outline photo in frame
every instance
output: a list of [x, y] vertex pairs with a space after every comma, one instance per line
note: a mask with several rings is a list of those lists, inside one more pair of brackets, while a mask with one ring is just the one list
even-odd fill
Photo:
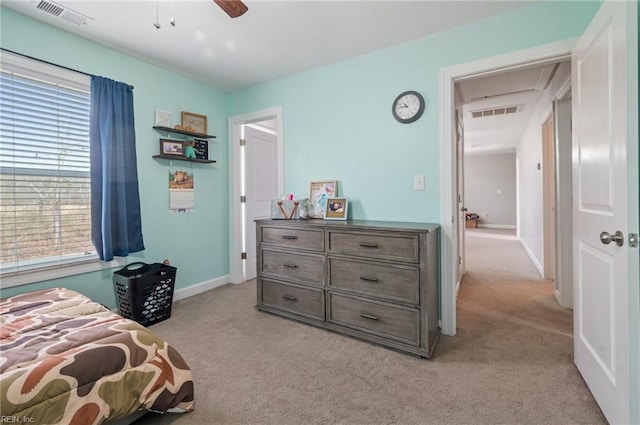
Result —
[[160, 139], [160, 154], [165, 155], [184, 156], [184, 142], [179, 140], [171, 139]]
[[325, 216], [325, 220], [347, 220], [348, 212], [348, 198], [344, 197], [339, 198], [328, 198], [327, 200]]
[[207, 160], [209, 159], [209, 155], [208, 140], [194, 139], [194, 143], [195, 154], [197, 159]]
[[326, 210], [326, 203], [328, 198], [338, 196], [338, 189], [337, 180], [328, 180], [326, 181], [315, 181], [310, 183], [310, 194], [309, 199], [310, 205], [309, 214], [309, 218], [323, 218]]
[[155, 121], [155, 125], [161, 127], [171, 127], [171, 112], [165, 110], [157, 109], [156, 110]]
[[199, 114], [188, 112], [183, 111], [181, 114], [181, 126], [183, 130], [188, 131], [193, 133], [206, 134], [207, 132], [207, 116]]

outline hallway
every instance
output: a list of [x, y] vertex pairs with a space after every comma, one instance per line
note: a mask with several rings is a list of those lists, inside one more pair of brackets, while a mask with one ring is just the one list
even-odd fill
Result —
[[[458, 334], [440, 346], [440, 359], [474, 363], [480, 372], [474, 378], [483, 380], [485, 386], [494, 389], [494, 396], [507, 406], [520, 405], [521, 416], [512, 420], [516, 423], [528, 422], [526, 418], [548, 415], [551, 424], [561, 409], [563, 418], [571, 418], [571, 423], [607, 423], [573, 362], [573, 327], [572, 310], [561, 307], [554, 298], [552, 282], [541, 278], [513, 231], [475, 229], [466, 236], [466, 271], [457, 300]], [[500, 373], [490, 372], [497, 365]], [[447, 353], [443, 353], [443, 346], [447, 347]]]

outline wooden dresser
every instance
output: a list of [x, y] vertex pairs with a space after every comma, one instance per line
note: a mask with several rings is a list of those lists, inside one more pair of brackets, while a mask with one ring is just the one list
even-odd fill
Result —
[[431, 357], [440, 333], [439, 320], [439, 226], [435, 224], [352, 220], [331, 222], [322, 220], [257, 220], [256, 224], [257, 234], [257, 309], [276, 314], [422, 357]]

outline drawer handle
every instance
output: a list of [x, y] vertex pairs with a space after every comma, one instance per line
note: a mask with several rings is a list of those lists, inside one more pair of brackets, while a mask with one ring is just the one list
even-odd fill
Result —
[[379, 247], [378, 244], [374, 243], [370, 243], [364, 242], [362, 243], [360, 243], [359, 246], [365, 248], [377, 248]]
[[283, 234], [282, 239], [289, 240], [297, 240], [298, 238], [297, 236], [289, 235], [284, 235]]
[[368, 282], [377, 283], [379, 281], [378, 278], [372, 277], [362, 276], [361, 275], [360, 280]]
[[380, 319], [376, 316], [371, 315], [363, 313], [359, 315], [361, 316], [360, 317], [371, 320], [376, 321], [377, 321]]
[[290, 264], [284, 263], [283, 266], [289, 268], [295, 269], [298, 268], [298, 265], [294, 264]]
[[282, 298], [289, 301], [297, 301], [297, 298], [293, 296], [287, 295], [283, 295]]

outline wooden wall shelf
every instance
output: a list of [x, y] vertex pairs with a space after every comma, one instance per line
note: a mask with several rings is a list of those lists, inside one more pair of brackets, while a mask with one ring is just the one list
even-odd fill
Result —
[[153, 126], [153, 129], [160, 132], [160, 131], [169, 133], [178, 134], [189, 136], [202, 139], [210, 139], [215, 138], [217, 136], [198, 133], [191, 132], [180, 130], [174, 128], [159, 126]]
[[174, 160], [191, 162], [202, 163], [215, 163], [218, 161], [213, 160], [209, 160], [193, 158], [188, 158], [180, 156], [174, 155], [165, 155], [160, 154], [156, 155], [153, 155], [153, 158], [159, 159]]

